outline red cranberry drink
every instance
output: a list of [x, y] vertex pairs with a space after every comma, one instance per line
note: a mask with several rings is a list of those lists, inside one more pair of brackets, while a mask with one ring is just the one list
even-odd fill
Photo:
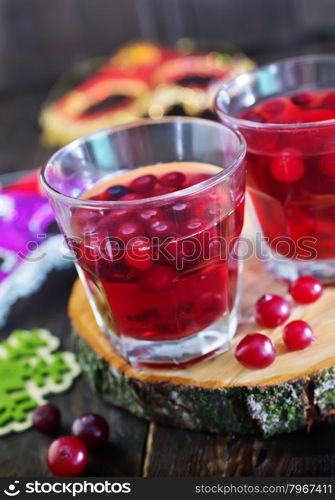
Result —
[[[172, 340], [187, 337], [210, 325], [234, 307], [238, 275], [237, 261], [228, 265], [225, 246], [238, 237], [242, 229], [244, 201], [243, 197], [233, 202], [222, 186], [215, 186], [202, 197], [190, 195], [181, 201], [175, 200], [148, 208], [144, 205], [122, 209], [111, 218], [110, 213], [98, 215], [96, 222], [99, 232], [88, 233], [79, 246], [75, 237], [71, 240], [87, 282], [98, 304], [102, 291], [111, 309], [117, 330], [127, 336], [145, 340]], [[175, 192], [208, 180], [220, 170], [214, 166], [180, 163], [173, 163], [155, 167], [144, 167], [102, 184], [84, 197], [89, 199], [108, 201], [142, 199]], [[77, 208], [73, 214], [73, 227], [78, 236], [85, 233], [86, 211]], [[88, 214], [87, 224], [92, 224], [91, 214]]]
[[334, 281], [335, 277], [335, 57], [304, 57], [272, 64], [231, 82], [218, 95], [218, 111], [223, 121], [239, 127], [247, 140], [248, 188], [257, 222], [262, 234], [261, 250], [271, 271], [290, 279], [295, 279], [300, 275], [313, 275], [325, 281]]
[[[122, 128], [122, 138], [118, 130], [95, 134], [77, 151], [71, 148], [65, 162], [66, 149], [59, 153], [60, 160], [51, 159], [50, 176], [52, 182], [59, 182], [59, 161], [65, 169], [65, 178], [79, 172], [76, 184], [69, 179], [70, 194], [78, 193], [76, 199], [51, 196], [59, 223], [76, 258], [77, 269], [87, 292], [99, 325], [109, 337], [117, 349], [133, 363], [183, 363], [226, 348], [236, 328], [239, 285], [239, 262], [235, 251], [243, 223], [244, 197], [243, 140], [232, 131], [220, 125], [202, 120], [168, 119], [161, 122], [151, 122]], [[90, 154], [84, 164], [89, 166], [85, 176], [84, 171], [77, 168], [73, 154], [81, 162], [88, 150]], [[171, 133], [179, 151], [171, 153]], [[181, 157], [176, 161], [163, 161], [174, 157]]]

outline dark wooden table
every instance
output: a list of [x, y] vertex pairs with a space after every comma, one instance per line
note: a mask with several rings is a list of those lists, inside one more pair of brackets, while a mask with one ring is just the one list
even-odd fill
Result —
[[[218, 436], [178, 430], [161, 426], [138, 419], [119, 409], [105, 406], [90, 390], [83, 378], [79, 378], [69, 392], [49, 399], [62, 409], [64, 424], [63, 433], [69, 433], [72, 420], [81, 413], [95, 411], [108, 417], [111, 428], [110, 442], [105, 448], [96, 452], [91, 458], [87, 472], [89, 476], [287, 476], [331, 476], [335, 474], [335, 422], [332, 417], [315, 426], [310, 433], [303, 431], [268, 439], [232, 436]], [[42, 148], [38, 143], [39, 133], [36, 117], [45, 93], [35, 93], [24, 97], [0, 98], [0, 173], [38, 166], [50, 155], [50, 151]], [[46, 327], [61, 338], [63, 348], [71, 348], [70, 325], [67, 316], [67, 303], [72, 284], [76, 276], [75, 271], [71, 270], [51, 273], [40, 291], [19, 302], [13, 307], [7, 323], [1, 331], [2, 339], [15, 328]], [[27, 476], [49, 476], [46, 464], [46, 453], [51, 439], [30, 430], [25, 432], [0, 439], [0, 477]]]

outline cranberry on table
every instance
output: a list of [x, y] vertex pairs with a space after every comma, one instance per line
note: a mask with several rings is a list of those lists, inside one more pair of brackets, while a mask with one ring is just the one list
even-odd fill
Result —
[[300, 350], [304, 349], [310, 345], [316, 338], [312, 329], [310, 325], [306, 322], [302, 320], [296, 320], [287, 324], [284, 329], [283, 334], [283, 340], [287, 347], [291, 350]]
[[257, 333], [252, 333], [246, 335], [238, 344], [235, 349], [235, 357], [242, 365], [250, 369], [262, 369], [267, 367], [272, 364], [276, 356], [276, 353], [274, 345], [270, 338], [263, 334]]
[[55, 475], [61, 477], [72, 477], [79, 476], [86, 468], [88, 459], [88, 455], [86, 447], [82, 441], [76, 437], [72, 436], [64, 436], [53, 441], [48, 450], [47, 460], [50, 471]]
[[151, 249], [150, 244], [148, 238], [144, 238], [138, 237], [129, 242], [127, 245], [125, 256], [125, 261], [127, 265], [135, 269], [139, 270], [144, 271], [150, 268], [152, 264], [151, 257]]
[[152, 190], [157, 182], [157, 178], [153, 175], [151, 174], [147, 174], [149, 175], [143, 175], [133, 180], [130, 184], [130, 188], [133, 192], [138, 193], [147, 193], [147, 192]]
[[285, 150], [277, 153], [279, 155], [272, 159], [270, 168], [272, 176], [278, 181], [283, 183], [287, 183], [296, 182], [302, 178], [305, 170], [303, 161], [300, 157], [295, 155], [293, 151]]
[[139, 273], [137, 281], [138, 286], [144, 291], [150, 293], [157, 293], [167, 289], [173, 286], [174, 282], [178, 276], [176, 271], [170, 267], [162, 266], [154, 264], [146, 271]]
[[306, 304], [311, 303], [317, 300], [321, 296], [323, 291], [323, 287], [320, 281], [316, 278], [312, 276], [302, 276], [292, 283], [290, 290], [292, 296], [295, 301], [302, 304]]
[[50, 404], [45, 404], [36, 408], [33, 413], [33, 427], [40, 432], [46, 434], [52, 434], [56, 432], [59, 428], [61, 423], [61, 415], [60, 411], [57, 406]]
[[107, 195], [113, 200], [116, 200], [130, 193], [130, 189], [127, 187], [123, 185], [115, 185], [110, 187], [105, 191], [107, 191]]
[[287, 300], [283, 297], [278, 295], [272, 294], [266, 294], [259, 299], [256, 303], [254, 309], [255, 318], [258, 324], [267, 328], [277, 327], [285, 322], [288, 318], [291, 312], [291, 306]]
[[73, 435], [81, 440], [85, 444], [88, 449], [92, 450], [98, 448], [102, 446], [108, 441], [109, 435], [109, 425], [106, 419], [99, 415], [92, 413], [81, 416], [74, 421], [72, 427], [72, 431]]
[[169, 172], [161, 177], [159, 180], [160, 184], [167, 187], [177, 188], [180, 189], [186, 181], [186, 177], [183, 173], [179, 172]]

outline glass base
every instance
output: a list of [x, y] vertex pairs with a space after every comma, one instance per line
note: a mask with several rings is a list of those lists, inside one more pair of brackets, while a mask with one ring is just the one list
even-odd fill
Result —
[[295, 280], [300, 276], [313, 276], [324, 283], [335, 283], [335, 259], [296, 260], [288, 259], [274, 252], [263, 242], [261, 250], [262, 259], [268, 271], [275, 276], [292, 281]]
[[182, 365], [196, 360], [199, 358], [208, 357], [228, 349], [232, 338], [235, 333], [238, 321], [237, 316], [237, 309], [205, 329], [189, 337], [172, 341], [147, 341], [126, 337], [118, 338], [113, 334], [109, 335], [114, 346], [133, 366], [137, 367], [145, 365]]

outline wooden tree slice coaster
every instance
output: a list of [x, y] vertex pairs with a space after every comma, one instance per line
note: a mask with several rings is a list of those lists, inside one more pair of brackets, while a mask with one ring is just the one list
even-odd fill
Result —
[[[304, 306], [295, 305], [290, 320], [303, 319], [311, 324], [318, 339], [304, 351], [288, 351], [282, 341], [282, 327], [269, 330], [258, 328], [252, 320], [252, 307], [256, 299], [264, 293], [274, 293], [287, 294], [287, 284], [270, 277], [258, 262], [250, 261], [245, 265], [243, 299], [240, 326], [230, 349], [214, 358], [201, 361], [182, 369], [135, 369], [114, 351], [105, 335], [98, 328], [81, 283], [77, 281], [74, 286], [69, 303], [69, 314], [74, 328], [79, 361], [94, 390], [101, 394], [105, 401], [126, 409], [138, 416], [179, 427], [219, 433], [260, 434], [268, 436], [291, 431], [310, 425], [335, 410], [335, 287], [326, 288], [321, 298], [315, 303]], [[264, 370], [249, 370], [240, 365], [234, 357], [234, 348], [244, 334], [253, 331], [267, 333], [275, 343], [277, 354], [275, 362]]]

